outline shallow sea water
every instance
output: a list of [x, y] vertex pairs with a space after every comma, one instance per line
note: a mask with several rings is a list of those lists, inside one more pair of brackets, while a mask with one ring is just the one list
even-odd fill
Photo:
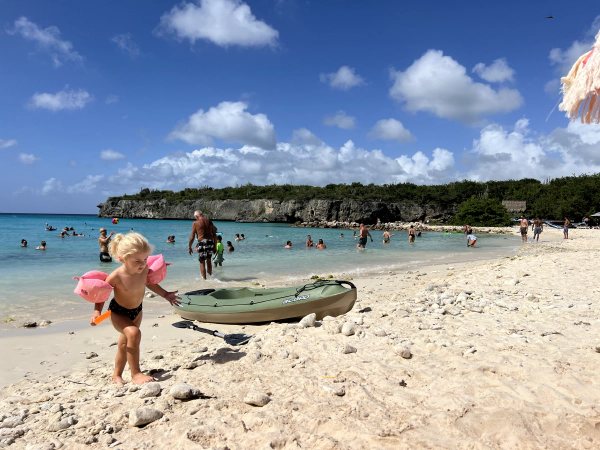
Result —
[[[433, 263], [485, 259], [513, 254], [521, 242], [517, 236], [478, 235], [478, 249], [467, 248], [463, 234], [425, 233], [412, 244], [407, 243], [407, 232], [395, 232], [390, 244], [382, 244], [381, 232], [373, 232], [374, 243], [368, 242], [366, 250], [357, 250], [352, 230], [293, 228], [289, 224], [214, 222], [223, 237], [223, 242], [231, 240], [236, 250], [232, 253], [225, 252], [223, 266], [214, 270], [212, 279], [204, 281], [200, 278], [197, 257], [188, 255], [187, 250], [192, 220], [166, 220], [122, 219], [114, 226], [109, 219], [88, 215], [40, 215], [0, 214], [0, 263], [3, 267], [0, 278], [0, 322], [11, 316], [17, 322], [29, 319], [65, 320], [90, 316], [93, 306], [73, 293], [76, 283], [72, 278], [91, 270], [100, 270], [109, 273], [118, 267], [118, 263], [100, 263], [97, 239], [101, 227], [127, 234], [132, 228], [146, 237], [155, 248], [155, 253], [162, 253], [173, 265], [168, 268], [167, 278], [162, 284], [166, 289], [184, 291], [208, 287], [231, 287], [258, 282], [268, 287], [283, 284], [305, 284], [311, 275], [354, 277], [380, 273]], [[163, 299], [145, 299], [145, 310], [169, 311], [170, 307]], [[323, 251], [304, 247], [308, 233], [314, 241], [323, 239], [328, 248]], [[64, 227], [72, 227], [86, 236], [59, 238], [58, 233]], [[47, 251], [34, 250], [43, 239], [47, 242]], [[235, 242], [235, 233], [245, 234], [247, 240]], [[168, 235], [176, 235], [176, 244], [165, 243]], [[45, 222], [55, 226], [57, 231], [45, 231]], [[287, 240], [292, 240], [293, 249], [284, 249]], [[26, 239], [29, 245], [26, 249], [20, 246], [21, 239]]]

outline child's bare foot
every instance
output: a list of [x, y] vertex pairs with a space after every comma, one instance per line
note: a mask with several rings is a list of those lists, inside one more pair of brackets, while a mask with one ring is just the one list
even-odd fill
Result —
[[142, 374], [141, 372], [134, 375], [132, 375], [132, 382], [139, 385], [154, 381], [156, 381], [156, 379], [150, 376]]
[[125, 385], [126, 383], [122, 378], [122, 377], [118, 375], [114, 375], [113, 378], [113, 382], [114, 384]]

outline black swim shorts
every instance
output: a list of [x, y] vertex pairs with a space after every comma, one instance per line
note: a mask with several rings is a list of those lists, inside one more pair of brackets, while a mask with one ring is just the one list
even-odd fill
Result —
[[143, 303], [142, 303], [137, 307], [133, 309], [129, 309], [122, 306], [117, 303], [115, 299], [112, 299], [110, 303], [108, 308], [112, 313], [124, 315], [133, 321], [138, 315], [142, 311], [142, 307]]
[[528, 227], [522, 227], [521, 226], [520, 231], [522, 235], [526, 235], [528, 230]]
[[212, 239], [203, 239], [198, 241], [196, 249], [198, 253], [198, 260], [202, 262], [203, 260], [211, 260], [214, 247], [214, 243]]
[[99, 258], [100, 256], [100, 262], [112, 262], [112, 259], [109, 253], [105, 252], [100, 252]]
[[363, 237], [359, 238], [359, 245], [364, 246], [362, 247], [366, 246], [367, 242], [367, 237]]

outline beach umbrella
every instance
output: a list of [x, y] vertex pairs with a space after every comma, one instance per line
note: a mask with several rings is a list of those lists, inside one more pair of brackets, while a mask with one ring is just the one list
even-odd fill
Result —
[[589, 217], [600, 217], [600, 212], [598, 212], [594, 214]]
[[562, 102], [559, 106], [559, 110], [565, 111], [567, 115], [572, 121], [581, 116], [581, 122], [586, 124], [595, 123], [600, 123], [600, 102], [599, 98], [600, 90], [600, 32], [596, 36], [596, 40], [590, 51], [582, 55], [573, 66], [566, 77], [561, 78], [563, 98]]

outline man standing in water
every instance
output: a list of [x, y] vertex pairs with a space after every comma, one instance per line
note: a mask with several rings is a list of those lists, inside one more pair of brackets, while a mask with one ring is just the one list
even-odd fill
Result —
[[108, 247], [111, 239], [114, 234], [114, 231], [111, 231], [110, 235], [107, 236], [107, 232], [106, 228], [102, 228], [99, 230], [101, 235], [98, 239], [98, 241], [100, 248], [100, 262], [112, 262], [112, 259], [110, 255]]
[[212, 254], [216, 252], [215, 244], [216, 240], [216, 232], [217, 230], [210, 219], [204, 217], [202, 211], [195, 211], [194, 215], [196, 220], [192, 226], [192, 231], [189, 242], [188, 253], [192, 255], [192, 246], [196, 237], [198, 242], [197, 244], [198, 258], [200, 266], [200, 272], [203, 279], [206, 280], [206, 274], [208, 271], [208, 275], [212, 275], [212, 266], [211, 262]]
[[359, 242], [357, 246], [357, 249], [364, 249], [366, 248], [367, 240], [367, 235], [371, 240], [373, 243], [373, 239], [369, 232], [365, 227], [363, 223], [360, 224], [359, 237]]
[[534, 221], [533, 223], [534, 229], [533, 239], [537, 242], [539, 242], [539, 237], [541, 233], [543, 230], [543, 224], [539, 217], [537, 217]]
[[527, 235], [529, 223], [527, 219], [522, 215], [521, 214], [520, 225], [520, 231], [522, 238], [522, 242], [526, 243], [527, 241]]

